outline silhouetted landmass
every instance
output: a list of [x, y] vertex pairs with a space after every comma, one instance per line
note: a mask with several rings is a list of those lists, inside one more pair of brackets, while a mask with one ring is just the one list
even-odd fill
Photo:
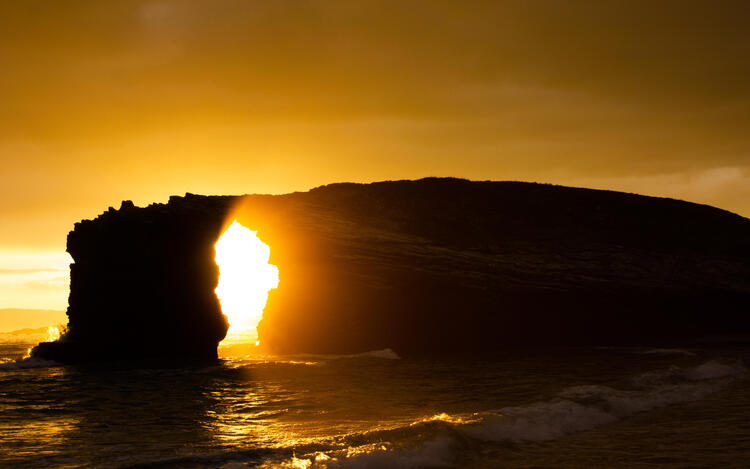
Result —
[[57, 342], [39, 344], [32, 352], [33, 357], [69, 363], [108, 360], [170, 359], [179, 361], [215, 359], [217, 345], [225, 336], [228, 327], [214, 291], [217, 285], [218, 269], [214, 261], [214, 244], [219, 234], [232, 197], [171, 197], [168, 204], [154, 204], [146, 208], [138, 208], [128, 201], [123, 202], [119, 210], [111, 208], [95, 219], [78, 222], [67, 237], [67, 251], [72, 256], [68, 318], [68, 332]]
[[217, 345], [227, 328], [213, 291], [218, 281], [212, 246], [227, 223], [236, 218], [271, 246], [271, 262], [279, 267], [280, 287], [271, 291], [259, 330], [262, 346], [273, 352], [353, 353], [390, 347], [401, 355], [497, 352], [511, 348], [577, 345], [673, 344], [750, 331], [750, 220], [706, 205], [623, 193], [518, 182], [487, 182], [430, 178], [421, 180], [323, 186], [304, 193], [226, 197], [188, 195], [145, 208], [123, 207], [77, 225], [67, 240], [72, 259], [69, 333], [61, 343], [41, 344], [35, 355], [69, 362], [95, 358], [174, 357], [215, 357]]

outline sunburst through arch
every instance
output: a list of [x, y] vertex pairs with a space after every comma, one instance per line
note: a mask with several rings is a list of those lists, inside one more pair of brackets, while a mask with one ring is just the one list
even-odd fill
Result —
[[277, 287], [279, 282], [278, 269], [275, 265], [269, 264], [270, 254], [270, 247], [258, 238], [257, 233], [242, 225], [235, 220], [224, 232], [215, 245], [215, 260], [219, 270], [219, 282], [215, 291], [220, 302], [223, 314], [227, 317], [229, 324], [227, 340], [236, 340], [242, 337], [257, 342], [257, 326], [262, 317], [263, 312], [270, 290]]

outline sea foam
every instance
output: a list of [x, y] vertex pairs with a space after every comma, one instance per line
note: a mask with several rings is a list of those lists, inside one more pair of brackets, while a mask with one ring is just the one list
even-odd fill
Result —
[[[494, 411], [460, 415], [440, 414], [426, 417], [406, 426], [343, 439], [329, 450], [269, 464], [269, 468], [297, 467], [308, 468], [353, 468], [358, 469], [387, 467], [398, 468], [443, 467], [456, 466], [460, 449], [471, 441], [508, 442], [541, 441], [554, 440], [573, 433], [589, 430], [656, 408], [703, 399], [747, 374], [746, 368], [739, 363], [727, 364], [712, 360], [691, 368], [672, 367], [631, 377], [630, 385], [621, 389], [599, 385], [569, 386], [550, 399], [521, 406], [505, 407]], [[399, 445], [398, 440], [405, 438], [422, 442], [416, 445]]]

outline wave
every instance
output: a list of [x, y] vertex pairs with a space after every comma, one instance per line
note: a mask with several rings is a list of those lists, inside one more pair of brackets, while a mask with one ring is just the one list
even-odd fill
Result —
[[376, 350], [355, 354], [305, 354], [293, 355], [293, 357], [297, 357], [323, 360], [340, 359], [351, 359], [374, 358], [379, 359], [398, 360], [402, 358], [390, 348]]
[[652, 349], [640, 352], [643, 354], [648, 355], [674, 355], [691, 356], [695, 356], [695, 353], [687, 350], [679, 349], [659, 348], [657, 349]]
[[385, 349], [370, 351], [358, 354], [337, 356], [336, 358], [373, 358], [393, 360], [397, 360], [402, 358], [397, 354], [390, 348]]
[[635, 389], [621, 390], [599, 385], [576, 386], [565, 389], [555, 399], [526, 406], [500, 409], [495, 416], [489, 416], [479, 425], [468, 428], [466, 433], [475, 438], [486, 440], [540, 441], [556, 439], [568, 434], [593, 428], [620, 420], [629, 416], [656, 408], [701, 399], [722, 388], [732, 379], [741, 375], [746, 371], [739, 365], [726, 365], [711, 361], [691, 369], [683, 370], [676, 367], [660, 372], [644, 374], [634, 379]]
[[56, 361], [38, 359], [33, 357], [31, 358], [25, 358], [10, 362], [0, 363], [0, 370], [4, 370], [6, 371], [39, 368], [46, 368], [64, 366]]
[[624, 419], [635, 414], [661, 407], [703, 399], [747, 374], [746, 368], [740, 363], [726, 364], [712, 360], [691, 368], [671, 367], [667, 369], [646, 373], [633, 377], [623, 390], [601, 385], [586, 385], [566, 388], [550, 399], [521, 406], [506, 407], [492, 411], [459, 415], [440, 414], [427, 417], [402, 427], [344, 436], [331, 442], [327, 450], [316, 449], [278, 461], [266, 463], [265, 468], [348, 468], [361, 469], [387, 467], [394, 468], [453, 467], [462, 465], [458, 458], [465, 457], [466, 449], [476, 445], [470, 442], [532, 442], [553, 440], [575, 433], [588, 430]]

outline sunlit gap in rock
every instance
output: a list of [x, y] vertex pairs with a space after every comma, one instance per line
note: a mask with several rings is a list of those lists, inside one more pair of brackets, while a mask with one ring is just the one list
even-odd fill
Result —
[[256, 232], [241, 225], [235, 220], [222, 235], [215, 245], [215, 260], [220, 272], [218, 285], [215, 291], [220, 301], [223, 314], [227, 317], [230, 327], [226, 338], [221, 344], [244, 342], [257, 342], [257, 326], [262, 317], [263, 309], [267, 301], [270, 289], [277, 287], [279, 280], [277, 267], [268, 263], [270, 256], [270, 247], [259, 239]]

